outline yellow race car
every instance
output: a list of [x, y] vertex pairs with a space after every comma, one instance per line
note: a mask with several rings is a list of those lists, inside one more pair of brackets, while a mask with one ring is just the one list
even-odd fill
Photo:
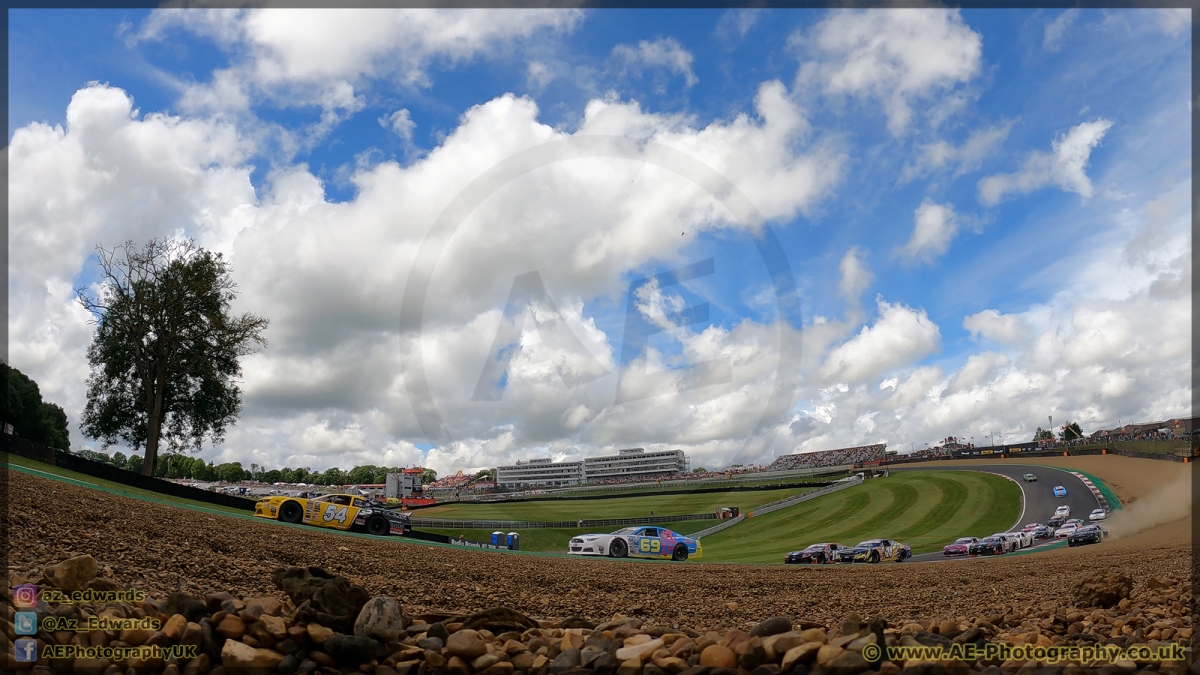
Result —
[[285, 496], [273, 496], [260, 499], [255, 506], [254, 516], [273, 519], [289, 523], [304, 524], [347, 531], [362, 531], [373, 535], [384, 536], [390, 534], [403, 535], [411, 530], [408, 513], [397, 513], [365, 498], [346, 494], [330, 494], [311, 499]]

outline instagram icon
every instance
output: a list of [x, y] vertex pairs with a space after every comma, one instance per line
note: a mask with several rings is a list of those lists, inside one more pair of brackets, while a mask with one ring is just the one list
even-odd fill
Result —
[[18, 607], [35, 607], [37, 598], [37, 586], [30, 584], [15, 586], [13, 590], [14, 605]]

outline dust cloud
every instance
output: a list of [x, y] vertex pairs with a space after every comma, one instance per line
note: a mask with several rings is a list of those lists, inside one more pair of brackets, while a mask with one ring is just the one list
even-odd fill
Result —
[[1176, 479], [1143, 498], [1134, 501], [1122, 509], [1111, 513], [1105, 526], [1112, 539], [1128, 536], [1155, 526], [1188, 517], [1191, 513], [1193, 500], [1190, 471], [1186, 471]]

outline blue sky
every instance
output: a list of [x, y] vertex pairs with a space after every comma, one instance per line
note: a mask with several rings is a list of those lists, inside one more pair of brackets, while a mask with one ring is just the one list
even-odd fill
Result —
[[[211, 458], [275, 465], [429, 464], [442, 471], [487, 466], [535, 455], [578, 456], [628, 446], [684, 448], [705, 465], [768, 460], [783, 453], [877, 442], [903, 448], [955, 435], [1025, 440], [1048, 413], [1095, 430], [1125, 420], [1185, 415], [1190, 399], [1190, 253], [1190, 15], [1188, 10], [866, 10], [662, 10], [394, 12], [15, 10], [10, 13], [10, 246], [13, 251], [10, 358], [75, 418], [82, 407], [89, 331], [68, 291], [96, 278], [87, 254], [96, 243], [186, 234], [231, 256], [244, 308], [271, 317], [270, 348], [245, 360], [246, 411], [225, 444], [203, 451]], [[568, 143], [598, 133], [652, 141], [718, 171], [742, 192], [777, 238], [799, 288], [799, 311], [780, 314], [753, 224], [656, 162], [650, 145], [621, 160], [576, 158], [536, 169], [500, 187], [463, 220], [433, 268], [422, 333], [404, 324], [399, 305], [421, 243], [443, 208], [489, 166], [553, 138]], [[470, 401], [515, 276], [537, 270], [556, 308], [534, 308], [507, 374], [503, 402]], [[664, 330], [648, 339], [633, 402], [613, 403], [629, 311]], [[709, 259], [715, 273], [627, 301], [630, 281]], [[728, 363], [732, 376], [689, 386], [698, 361]], [[673, 311], [707, 302], [707, 322], [672, 326]], [[429, 392], [414, 390], [413, 350], [421, 349]], [[436, 439], [419, 410], [430, 401], [445, 427]], [[772, 408], [772, 392], [787, 392], [788, 405]]]

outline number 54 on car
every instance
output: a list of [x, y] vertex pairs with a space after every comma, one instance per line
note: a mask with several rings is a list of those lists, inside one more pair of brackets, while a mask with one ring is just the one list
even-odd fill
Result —
[[329, 494], [314, 499], [280, 496], [267, 497], [258, 501], [255, 506], [255, 516], [279, 520], [290, 523], [300, 523], [320, 527], [352, 531], [363, 531], [374, 535], [403, 534], [411, 529], [407, 514], [399, 514], [361, 497], [342, 494]]

